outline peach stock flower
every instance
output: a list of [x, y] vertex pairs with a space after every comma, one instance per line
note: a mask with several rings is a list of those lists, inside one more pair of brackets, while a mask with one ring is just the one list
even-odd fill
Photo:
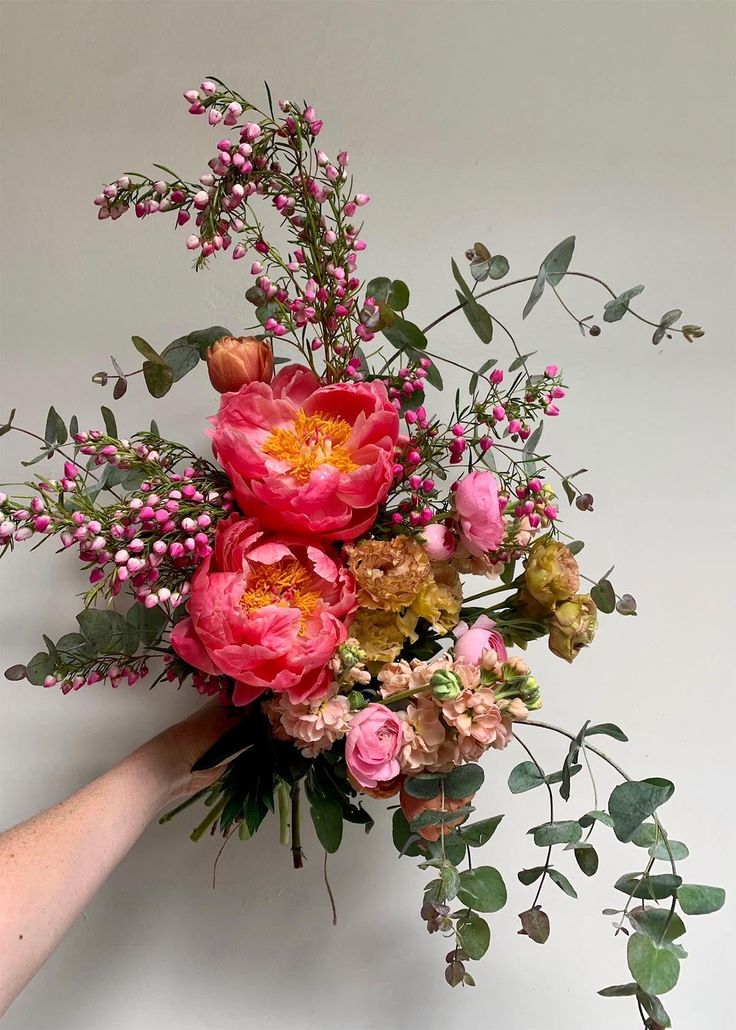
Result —
[[386, 497], [393, 479], [393, 457], [400, 421], [382, 382], [321, 384], [315, 373], [303, 366], [288, 365], [277, 374], [271, 385], [257, 381], [223, 397], [211, 431], [214, 452], [231, 480], [238, 506], [268, 529], [286, 530], [333, 540], [351, 540], [368, 530], [375, 520], [378, 506]]
[[329, 676], [328, 664], [338, 645], [347, 638], [346, 625], [355, 607], [355, 584], [339, 555], [328, 547], [304, 540], [267, 537], [255, 521], [232, 515], [218, 525], [213, 554], [205, 560], [192, 579], [187, 618], [177, 624], [171, 634], [171, 646], [186, 662], [208, 674], [222, 674], [235, 679], [233, 704], [245, 705], [268, 689], [288, 693], [290, 700], [297, 703], [325, 692]]
[[347, 733], [351, 717], [350, 704], [347, 697], [338, 694], [338, 685], [332, 683], [323, 697], [294, 704], [286, 695], [280, 695], [266, 702], [264, 708], [278, 736], [285, 734], [287, 739], [291, 739], [304, 755], [313, 758]]

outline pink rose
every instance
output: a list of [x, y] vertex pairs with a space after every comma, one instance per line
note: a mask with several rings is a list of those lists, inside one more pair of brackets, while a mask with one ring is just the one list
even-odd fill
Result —
[[507, 650], [502, 636], [495, 628], [495, 623], [485, 615], [481, 615], [476, 620], [473, 626], [469, 628], [466, 623], [460, 623], [455, 628], [456, 642], [454, 648], [455, 659], [463, 660], [473, 665], [479, 665], [484, 651], [490, 649], [496, 652], [499, 661], [503, 663], [507, 660]]
[[345, 756], [350, 773], [362, 787], [375, 788], [378, 784], [392, 779], [401, 773], [397, 757], [403, 742], [402, 723], [398, 715], [383, 705], [372, 702], [353, 717], [346, 739]]
[[236, 680], [233, 698], [234, 705], [245, 705], [268, 689], [286, 694], [294, 704], [324, 693], [329, 681], [328, 664], [338, 646], [346, 640], [349, 620], [356, 605], [355, 582], [338, 554], [328, 546], [294, 538], [267, 537], [255, 521], [234, 514], [218, 525], [213, 554], [204, 561], [192, 579], [187, 618], [176, 624], [171, 635], [171, 646], [184, 661], [208, 674], [223, 674]]
[[295, 532], [335, 540], [352, 540], [368, 530], [375, 520], [378, 506], [386, 497], [393, 480], [394, 449], [398, 438], [399, 418], [382, 382], [321, 384], [316, 375], [306, 367], [292, 365], [284, 367], [270, 384], [256, 381], [223, 396], [218, 414], [212, 420], [213, 450], [232, 482], [239, 507], [269, 529]]
[[457, 547], [457, 539], [447, 526], [440, 523], [432, 523], [423, 528], [424, 546], [430, 561], [447, 561], [454, 554]]
[[489, 471], [473, 471], [458, 482], [455, 492], [455, 507], [460, 521], [461, 537], [467, 551], [474, 556], [480, 556], [487, 552], [497, 550], [502, 544], [505, 533], [505, 525], [499, 503], [497, 478]]

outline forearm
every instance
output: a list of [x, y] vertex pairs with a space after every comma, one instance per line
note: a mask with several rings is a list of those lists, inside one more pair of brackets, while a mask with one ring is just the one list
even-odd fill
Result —
[[165, 754], [152, 740], [109, 771], [63, 802], [0, 835], [0, 1015], [40, 967], [116, 865], [121, 860], [171, 794], [172, 770]]

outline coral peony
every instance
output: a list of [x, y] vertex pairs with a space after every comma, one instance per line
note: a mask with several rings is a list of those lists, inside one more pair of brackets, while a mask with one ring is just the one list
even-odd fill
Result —
[[325, 692], [329, 675], [328, 664], [337, 647], [347, 638], [346, 624], [356, 604], [354, 581], [337, 553], [327, 547], [303, 540], [267, 537], [254, 520], [232, 515], [218, 526], [213, 554], [204, 561], [192, 580], [187, 618], [175, 626], [171, 636], [172, 647], [185, 661], [208, 674], [223, 674], [236, 680], [233, 703], [244, 706], [267, 689], [287, 693], [291, 701], [297, 703]]
[[401, 772], [397, 757], [403, 741], [402, 722], [398, 715], [383, 705], [372, 702], [353, 716], [346, 740], [345, 757], [348, 768], [353, 777], [362, 787], [375, 788], [378, 784], [394, 779]]
[[505, 533], [505, 521], [502, 515], [499, 500], [497, 478], [489, 471], [474, 471], [458, 481], [454, 497], [456, 510], [459, 518], [462, 543], [471, 555], [478, 556], [497, 550], [503, 542]]
[[400, 421], [382, 382], [322, 384], [309, 368], [291, 365], [279, 371], [272, 384], [252, 383], [235, 393], [224, 395], [211, 432], [215, 454], [231, 479], [238, 504], [245, 513], [257, 517], [265, 528], [320, 535], [323, 539], [352, 540], [372, 526], [380, 503], [385, 499], [393, 479], [393, 457]]

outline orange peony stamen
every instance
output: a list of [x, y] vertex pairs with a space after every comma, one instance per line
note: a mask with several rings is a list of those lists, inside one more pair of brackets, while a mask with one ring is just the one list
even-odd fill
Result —
[[320, 414], [307, 415], [300, 409], [289, 427], [277, 428], [263, 444], [263, 452], [288, 463], [290, 474], [300, 482], [307, 482], [313, 470], [322, 465], [329, 465], [344, 473], [353, 471], [359, 467], [352, 459], [345, 445], [351, 431], [349, 423], [342, 419]]
[[300, 610], [302, 623], [300, 633], [304, 634], [306, 619], [320, 601], [320, 591], [309, 589], [311, 578], [309, 571], [297, 561], [285, 560], [269, 565], [254, 565], [248, 580], [248, 587], [240, 599], [240, 607], [249, 613], [255, 610], [272, 605], [280, 607], [294, 608]]

